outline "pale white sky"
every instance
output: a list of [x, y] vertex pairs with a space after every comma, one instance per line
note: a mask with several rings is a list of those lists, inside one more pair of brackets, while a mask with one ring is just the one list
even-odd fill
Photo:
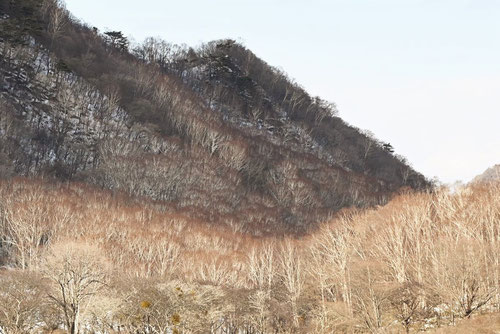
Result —
[[175, 1], [157, 0], [66, 0], [67, 8], [82, 21], [102, 29], [120, 30], [140, 42], [147, 36], [157, 36], [174, 43], [194, 46], [214, 39], [231, 38], [238, 40], [271, 65], [280, 67], [311, 93], [336, 103], [343, 118], [354, 126], [371, 130], [380, 139], [391, 143], [399, 154], [405, 155], [417, 170], [430, 177], [436, 176], [443, 182], [467, 181], [487, 168], [500, 162], [500, 0], [211, 0]]

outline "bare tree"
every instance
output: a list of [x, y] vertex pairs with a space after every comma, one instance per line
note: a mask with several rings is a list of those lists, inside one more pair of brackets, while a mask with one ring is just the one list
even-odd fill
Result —
[[357, 281], [353, 290], [353, 304], [354, 314], [359, 320], [360, 324], [372, 333], [378, 333], [382, 327], [386, 325], [385, 320], [386, 322], [385, 314], [388, 302], [388, 294], [387, 290], [382, 284], [380, 273], [369, 266], [361, 269], [357, 274]]
[[288, 239], [283, 242], [280, 252], [280, 258], [281, 270], [280, 274], [282, 283], [285, 287], [288, 294], [288, 299], [291, 305], [293, 321], [295, 327], [299, 326], [298, 304], [298, 300], [302, 293], [304, 286], [304, 270], [301, 256], [297, 247], [291, 240]]
[[473, 313], [478, 311], [492, 300], [497, 293], [496, 289], [488, 284], [489, 276], [495, 274], [488, 269], [488, 264], [478, 259], [484, 259], [484, 253], [481, 245], [475, 242], [461, 239], [460, 244], [449, 242], [442, 242], [436, 246], [436, 251], [433, 255], [434, 268], [432, 274], [436, 291], [441, 297], [450, 306], [453, 318], [456, 314], [460, 317], [470, 317]]
[[404, 283], [408, 278], [408, 266], [409, 250], [406, 243], [406, 231], [404, 227], [398, 224], [396, 224], [387, 227], [376, 235], [377, 240], [375, 244], [375, 248], [374, 253], [386, 262], [394, 279], [400, 283]]
[[67, 242], [52, 246], [48, 255], [42, 266], [44, 275], [52, 284], [52, 288], [48, 293], [48, 297], [52, 302], [63, 314], [66, 327], [71, 334], [76, 334], [80, 333], [80, 317], [82, 310], [87, 307], [90, 300], [101, 290], [106, 286], [107, 277], [105, 269], [106, 263], [102, 256], [102, 252], [97, 248], [88, 244], [72, 242]]
[[252, 284], [256, 289], [253, 295], [250, 296], [250, 305], [257, 313], [257, 325], [261, 333], [266, 331], [266, 322], [269, 316], [269, 304], [271, 297], [276, 268], [274, 249], [274, 244], [270, 243], [259, 249], [253, 248], [248, 257], [248, 277]]
[[363, 150], [363, 162], [366, 166], [366, 162], [368, 158], [373, 151], [377, 146], [378, 141], [375, 137], [374, 133], [368, 130], [363, 130], [365, 131], [361, 131], [363, 138], [362, 144]]
[[401, 285], [392, 290], [389, 294], [388, 300], [394, 310], [395, 316], [404, 328], [406, 333], [410, 333], [411, 326], [421, 320], [425, 315], [425, 310], [422, 306], [421, 300], [422, 288], [417, 282], [408, 282]]
[[[13, 192], [2, 198], [2, 202], [0, 206], [0, 230], [4, 238], [3, 242], [7, 245], [9, 254], [13, 262], [22, 269], [26, 269], [33, 266], [39, 258], [42, 246], [48, 244], [54, 236], [60, 226], [66, 224], [71, 218], [71, 213], [63, 207], [59, 211], [51, 207], [42, 189], [36, 188], [29, 191]], [[48, 219], [49, 212], [53, 214], [52, 219]]]
[[327, 272], [329, 277], [328, 284], [332, 289], [335, 285], [340, 285], [340, 293], [342, 300], [346, 303], [348, 308], [351, 309], [352, 300], [350, 282], [350, 267], [353, 255], [354, 247], [351, 241], [353, 232], [348, 229], [347, 225], [335, 229], [331, 228], [326, 228], [319, 234], [315, 240], [315, 246], [312, 251], [322, 258], [323, 265], [327, 267]]
[[20, 271], [2, 271], [0, 275], [0, 331], [5, 331], [5, 333], [10, 333], [17, 334], [33, 332], [37, 323], [41, 322], [40, 315], [41, 311], [44, 306], [42, 292], [42, 288], [39, 276], [35, 273], [31, 273]]
[[62, 2], [58, 0], [48, 1], [46, 2], [52, 2], [52, 4], [48, 6], [47, 10], [49, 17], [49, 22], [48, 31], [50, 35], [51, 41], [51, 47], [53, 44], [54, 40], [58, 38], [61, 34], [64, 28], [67, 23], [67, 14], [65, 10]]

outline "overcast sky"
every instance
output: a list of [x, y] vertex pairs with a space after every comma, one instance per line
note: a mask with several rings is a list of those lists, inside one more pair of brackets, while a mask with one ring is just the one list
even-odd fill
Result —
[[492, 165], [500, 163], [500, 0], [271, 0], [209, 0], [177, 1], [155, 0], [66, 0], [67, 7], [77, 18], [100, 29], [120, 30], [139, 42], [149, 36], [158, 36], [170, 42], [195, 46], [214, 39], [231, 38], [238, 40], [271, 65], [280, 67], [313, 95], [318, 95], [337, 104], [342, 118], [357, 127], [370, 130], [380, 139], [391, 143], [399, 154], [405, 155], [416, 169], [429, 177], [437, 176], [442, 182], [467, 181]]

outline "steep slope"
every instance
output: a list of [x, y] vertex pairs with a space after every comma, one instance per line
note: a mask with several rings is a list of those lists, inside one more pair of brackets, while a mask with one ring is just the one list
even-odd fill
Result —
[[344, 206], [367, 206], [384, 203], [392, 193], [403, 187], [424, 188], [429, 183], [402, 159], [394, 157], [390, 145], [379, 142], [345, 123], [337, 116], [334, 105], [310, 96], [299, 86], [233, 41], [215, 41], [197, 49], [181, 48], [151, 38], [132, 51], [128, 51], [128, 41], [118, 32], [103, 34], [80, 23], [55, 1], [21, 0], [1, 3], [0, 78], [2, 86], [0, 101], [0, 171], [5, 175], [49, 175], [60, 179], [85, 181], [108, 189], [124, 191], [134, 196], [145, 196], [172, 206], [188, 215], [210, 222], [225, 224], [253, 234], [276, 232], [305, 232]]

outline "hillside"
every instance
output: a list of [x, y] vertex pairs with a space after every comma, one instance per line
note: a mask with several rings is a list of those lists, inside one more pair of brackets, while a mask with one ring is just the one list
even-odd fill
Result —
[[499, 181], [500, 179], [500, 165], [495, 165], [495, 166], [488, 168], [486, 171], [479, 175], [475, 177], [472, 181], [474, 183], [485, 183]]
[[412, 333], [437, 329], [436, 333], [477, 333], [494, 333], [499, 330], [500, 292], [500, 184], [475, 185], [452, 192], [445, 188], [430, 193], [406, 194], [398, 196], [385, 206], [366, 210], [352, 209], [324, 224], [315, 232], [303, 239], [253, 237], [224, 226], [214, 227], [167, 210], [148, 199], [138, 203], [131, 198], [77, 183], [60, 183], [19, 179], [0, 181], [0, 267], [9, 269], [0, 269], [0, 327], [8, 333], [46, 333], [57, 328], [75, 329], [69, 333], [247, 333]]
[[395, 192], [405, 187], [420, 189], [429, 187], [428, 181], [408, 165], [404, 158], [394, 155], [391, 144], [381, 142], [344, 122], [338, 115], [334, 104], [311, 96], [279, 70], [268, 65], [243, 46], [230, 40], [214, 41], [196, 48], [181, 47], [153, 38], [133, 47], [120, 32], [101, 32], [78, 21], [56, 1], [19, 0], [1, 3], [0, 77], [2, 83], [0, 101], [0, 171], [3, 176], [42, 176], [62, 180], [80, 181], [115, 191], [120, 191], [137, 198], [147, 197], [160, 202], [179, 213], [210, 223], [224, 225], [255, 234], [292, 232], [305, 233], [343, 207], [366, 207], [385, 203]]
[[158, 38], [149, 38], [140, 44], [132, 43], [119, 31], [100, 31], [75, 19], [59, 0], [0, 0], [0, 334], [119, 334], [201, 334], [462, 333], [498, 333], [500, 322], [500, 182], [474, 182], [451, 189], [430, 183], [387, 143], [343, 121], [334, 103], [309, 95], [299, 84], [234, 40], [217, 40], [195, 47], [173, 45]]

